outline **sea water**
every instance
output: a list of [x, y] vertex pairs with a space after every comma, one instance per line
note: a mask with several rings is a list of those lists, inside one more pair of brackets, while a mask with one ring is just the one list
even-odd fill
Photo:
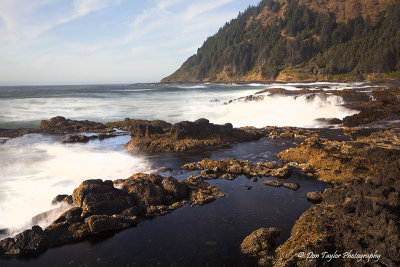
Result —
[[[48, 119], [54, 116], [62, 116], [73, 119], [85, 119], [103, 122], [122, 120], [127, 117], [137, 119], [161, 119], [172, 123], [184, 120], [207, 118], [214, 123], [232, 123], [235, 127], [246, 126], [274, 126], [324, 127], [319, 118], [342, 118], [357, 112], [343, 107], [343, 99], [333, 95], [318, 95], [312, 98], [305, 96], [274, 96], [264, 92], [264, 100], [257, 102], [235, 101], [227, 105], [230, 100], [254, 94], [268, 88], [283, 88], [289, 90], [299, 90], [305, 87], [311, 89], [336, 90], [360, 88], [362, 84], [311, 83], [307, 84], [253, 84], [241, 85], [235, 84], [161, 85], [157, 84], [117, 85], [0, 87], [0, 128], [38, 127], [42, 119]], [[13, 235], [32, 225], [31, 217], [55, 207], [50, 202], [57, 194], [69, 194], [83, 181], [89, 179], [111, 179], [126, 178], [136, 172], [148, 172], [162, 166], [178, 169], [181, 165], [207, 157], [216, 158], [233, 157], [255, 161], [266, 161], [277, 160], [276, 153], [299, 142], [263, 139], [212, 152], [179, 154], [166, 154], [150, 156], [128, 154], [123, 146], [130, 138], [126, 135], [101, 141], [93, 140], [86, 144], [60, 144], [67, 137], [36, 134], [31, 134], [8, 140], [0, 146], [0, 229], [9, 229], [0, 238]], [[184, 255], [191, 254], [185, 242], [201, 242], [192, 248], [200, 256], [199, 251], [213, 255], [224, 252], [219, 246], [221, 242], [227, 242], [225, 248], [232, 251], [243, 236], [255, 227], [274, 225], [284, 227], [283, 237], [287, 237], [294, 221], [309, 205], [305, 198], [306, 192], [322, 188], [326, 185], [298, 177], [291, 177], [293, 182], [301, 181], [302, 188], [295, 193], [282, 188], [266, 188], [261, 181], [251, 182], [244, 177], [240, 177], [235, 181], [210, 181], [232, 196], [198, 208], [186, 207], [171, 214], [143, 224], [146, 231], [134, 228], [126, 235], [119, 235], [119, 241], [111, 240], [94, 247], [87, 242], [49, 252], [30, 263], [47, 264], [54, 259], [63, 259], [63, 262], [56, 262], [58, 266], [66, 265], [72, 254], [77, 253], [75, 259], [91, 261], [97, 253], [104, 255], [113, 247], [113, 254], [102, 259], [104, 264], [115, 261], [115, 255], [120, 255], [119, 263], [124, 264], [131, 260], [130, 251], [115, 245], [129, 243], [137, 239], [137, 247], [132, 248], [138, 256], [132, 262], [148, 265], [158, 261], [174, 263], [173, 259], [167, 260], [163, 250], [173, 254], [185, 248]], [[226, 254], [215, 263], [236, 262], [235, 255]], [[154, 253], [154, 245], [145, 241], [152, 238], [165, 243], [155, 245], [158, 253]], [[171, 174], [184, 180], [189, 174], [178, 171]], [[82, 250], [82, 245], [91, 256], [85, 258], [77, 252]], [[45, 228], [58, 214], [53, 214], [54, 218], [39, 222]], [[190, 264], [186, 257], [176, 261], [180, 264]], [[244, 183], [254, 187], [251, 191], [243, 188]], [[209, 231], [209, 226], [227, 231]], [[185, 238], [175, 237], [178, 232], [185, 233]], [[163, 227], [170, 230], [170, 234], [162, 233]], [[198, 233], [194, 232], [188, 225], [192, 225]], [[14, 264], [23, 264], [17, 260]], [[204, 216], [203, 221], [197, 216]]]

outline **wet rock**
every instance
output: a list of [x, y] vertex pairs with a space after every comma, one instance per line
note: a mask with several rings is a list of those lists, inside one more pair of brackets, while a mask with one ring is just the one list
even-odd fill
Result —
[[54, 223], [49, 226], [45, 229], [45, 233], [49, 241], [50, 247], [58, 246], [61, 245], [82, 240], [90, 236], [90, 231], [87, 225], [81, 220], [79, 222], [73, 223], [66, 221], [67, 222]]
[[205, 182], [203, 180], [200, 176], [191, 176], [185, 180], [184, 181], [185, 184], [189, 187], [190, 193], [190, 201], [192, 205], [202, 205], [209, 202], [216, 200], [214, 199], [225, 197], [229, 195], [219, 192], [220, 189]]
[[8, 238], [4, 240], [0, 241], [0, 255], [11, 257], [21, 257], [36, 254], [42, 252], [48, 248], [48, 240], [43, 230], [38, 226], [33, 226], [32, 229], [25, 230], [25, 231], [17, 235], [13, 238]]
[[136, 128], [141, 127], [148, 125], [152, 127], [159, 128], [166, 130], [168, 129], [173, 125], [171, 124], [161, 120], [156, 120], [152, 121], [146, 120], [138, 120], [127, 118], [123, 121], [112, 122], [106, 123], [106, 127], [111, 128], [116, 128], [123, 131], [132, 131]]
[[162, 181], [162, 185], [164, 189], [172, 195], [175, 201], [179, 201], [187, 198], [189, 191], [188, 187], [186, 184], [179, 181], [174, 178], [170, 177], [164, 177]]
[[86, 132], [109, 132], [114, 130], [107, 128], [104, 124], [96, 122], [90, 121], [84, 120], [86, 121], [80, 121], [68, 119], [64, 117], [59, 116], [50, 119], [49, 121], [45, 120], [41, 120], [40, 128], [43, 132], [53, 134], [71, 133]]
[[[72, 242], [80, 241], [103, 232], [118, 231], [136, 225], [140, 220], [166, 214], [190, 202], [193, 205], [202, 205], [227, 195], [219, 192], [220, 189], [203, 181], [200, 176], [190, 177], [182, 182], [172, 177], [153, 174], [137, 173], [127, 179], [122, 179], [114, 181], [87, 180], [74, 190], [72, 197], [74, 206], [65, 211], [51, 224], [43, 231], [40, 227], [36, 226], [14, 237], [0, 241], [0, 257], [34, 256], [48, 248]], [[54, 199], [55, 203], [63, 203], [71, 196], [65, 195], [59, 195]], [[49, 211], [36, 216], [41, 219], [49, 219], [49, 214], [54, 211]], [[61, 205], [55, 213], [59, 214], [66, 207]]]
[[228, 123], [224, 125], [218, 125], [210, 123], [207, 119], [200, 119], [194, 122], [184, 121], [175, 124], [168, 128], [157, 127], [150, 124], [136, 126], [130, 131], [131, 139], [125, 146], [128, 151], [135, 153], [146, 152], [146, 153], [163, 152], [181, 151], [200, 150], [205, 148], [232, 144], [243, 141], [256, 140], [263, 135], [256, 131], [247, 131], [239, 129], [233, 129], [232, 124]]
[[307, 200], [308, 200], [313, 203], [321, 203], [323, 200], [323, 192], [321, 191], [317, 191], [313, 192], [308, 192], [307, 195]]
[[94, 215], [85, 219], [85, 223], [86, 223], [89, 229], [92, 234], [96, 234], [109, 231], [113, 231], [125, 229], [132, 226], [132, 225], [136, 225], [137, 222], [136, 217], [127, 217], [115, 215], [111, 216], [105, 215]]
[[126, 192], [120, 189], [114, 188], [112, 181], [92, 180], [87, 180], [82, 183], [78, 188], [74, 190], [72, 196], [74, 204], [82, 208], [84, 216], [99, 214], [111, 215], [120, 213], [124, 210], [128, 208], [133, 205], [133, 200], [131, 196]]
[[282, 186], [292, 190], [297, 191], [300, 186], [296, 183], [283, 183]]
[[280, 187], [283, 186], [283, 183], [277, 180], [267, 180], [263, 182], [265, 183], [263, 184], [270, 186], [276, 187]]
[[59, 214], [67, 209], [70, 205], [66, 204], [67, 205], [62, 205], [58, 207], [45, 212], [39, 214], [33, 217], [32, 216], [31, 223], [34, 224], [40, 224], [43, 222], [49, 221], [47, 220], [50, 218], [54, 218]]
[[65, 222], [72, 223], [79, 222], [81, 219], [82, 211], [83, 211], [81, 207], [74, 207], [69, 209], [60, 215], [54, 222], [55, 223], [61, 223]]
[[117, 137], [118, 135], [113, 133], [109, 134], [103, 133], [99, 133], [101, 134], [98, 134], [97, 138], [100, 140], [104, 140], [110, 138]]
[[288, 165], [286, 165], [281, 168], [279, 168], [272, 170], [271, 175], [272, 176], [279, 178], [288, 178], [291, 174], [293, 170], [292, 166]]
[[99, 137], [96, 135], [89, 136], [83, 135], [69, 135], [66, 140], [65, 140], [61, 142], [65, 144], [72, 143], [86, 143], [90, 141], [91, 140], [96, 139]]
[[241, 245], [241, 252], [247, 255], [260, 258], [259, 263], [262, 263], [263, 266], [269, 265], [272, 266], [272, 262], [274, 255], [273, 249], [276, 244], [276, 240], [280, 235], [279, 229], [275, 228], [260, 228], [252, 233], [244, 239]]
[[174, 170], [171, 168], [165, 167], [161, 167], [159, 168], [155, 171], [156, 173], [165, 172], [171, 172]]
[[72, 205], [73, 203], [72, 197], [71, 195], [67, 195], [63, 194], [65, 195], [58, 195], [53, 199], [51, 203], [54, 205], [61, 203], [66, 203], [64, 204]]

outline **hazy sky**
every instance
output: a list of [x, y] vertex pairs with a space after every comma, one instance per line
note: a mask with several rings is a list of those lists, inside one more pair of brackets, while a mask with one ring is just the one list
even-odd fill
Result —
[[180, 66], [188, 56], [194, 54], [208, 36], [212, 35], [227, 21], [235, 17], [248, 6], [257, 4], [260, 0], [0, 0], [0, 84], [63, 84], [155, 82], [170, 74]]

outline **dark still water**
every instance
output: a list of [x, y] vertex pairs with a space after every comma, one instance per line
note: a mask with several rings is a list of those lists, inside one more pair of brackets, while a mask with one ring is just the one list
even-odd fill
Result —
[[[240, 245], [244, 238], [253, 231], [262, 227], [277, 227], [281, 229], [280, 243], [286, 240], [295, 221], [311, 205], [306, 199], [306, 192], [320, 190], [327, 186], [322, 183], [294, 174], [286, 181], [299, 183], [301, 187], [297, 192], [284, 188], [268, 187], [262, 183], [266, 178], [259, 179], [256, 183], [242, 175], [234, 181], [216, 180], [209, 182], [221, 188], [222, 192], [229, 193], [230, 197], [219, 199], [203, 206], [185, 206], [165, 216], [142, 222], [136, 227], [115, 234], [111, 236], [98, 238], [83, 242], [51, 249], [37, 258], [26, 260], [0, 260], [0, 266], [208, 266], [256, 266], [256, 261], [240, 254]], [[240, 144], [213, 152], [206, 152], [199, 154], [163, 154], [145, 158], [146, 163], [154, 168], [165, 166], [174, 168], [173, 176], [182, 179], [187, 177], [188, 173], [178, 168], [184, 163], [201, 160], [205, 157], [216, 159], [231, 157], [256, 161], [276, 160], [276, 153], [299, 142], [265, 139], [257, 141]], [[250, 191], [243, 186], [251, 186]]]

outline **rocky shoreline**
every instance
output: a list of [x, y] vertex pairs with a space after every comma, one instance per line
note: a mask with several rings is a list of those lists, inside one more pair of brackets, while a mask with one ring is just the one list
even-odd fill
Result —
[[[93, 139], [101, 140], [129, 133], [131, 138], [125, 147], [131, 153], [153, 153], [199, 151], [218, 148], [242, 142], [265, 138], [288, 140], [301, 140], [301, 144], [278, 153], [279, 162], [255, 162], [234, 158], [228, 158], [220, 160], [205, 159], [183, 165], [180, 170], [188, 173], [187, 178], [181, 181], [171, 176], [137, 173], [128, 178], [111, 181], [91, 180], [85, 181], [69, 195], [59, 196], [54, 200], [55, 204], [62, 203], [66, 209], [56, 220], [44, 229], [35, 226], [15, 236], [0, 241], [0, 257], [30, 257], [45, 252], [48, 248], [83, 240], [102, 233], [119, 231], [136, 225], [144, 220], [169, 213], [185, 205], [202, 205], [228, 195], [206, 181], [220, 179], [233, 180], [242, 174], [254, 180], [268, 178], [263, 182], [266, 186], [283, 187], [296, 191], [302, 184], [284, 182], [293, 173], [328, 183], [332, 186], [324, 191], [308, 192], [307, 199], [315, 204], [297, 220], [288, 240], [276, 247], [276, 239], [279, 235], [279, 228], [261, 228], [250, 234], [241, 245], [241, 252], [257, 259], [261, 266], [330, 266], [334, 265], [349, 266], [396, 266], [400, 265], [400, 133], [395, 122], [387, 124], [381, 123], [395, 121], [400, 117], [400, 90], [396, 88], [375, 88], [367, 94], [352, 90], [332, 91], [302, 89], [295, 92], [277, 88], [234, 101], [257, 101], [264, 93], [300, 95], [305, 94], [309, 96], [333, 94], [343, 97], [347, 107], [360, 110], [359, 114], [347, 117], [342, 120], [330, 121], [330, 125], [339, 124], [343, 126], [340, 138], [324, 138], [324, 129], [305, 129], [289, 127], [267, 127], [258, 129], [251, 127], [233, 128], [231, 124], [217, 125], [210, 123], [207, 119], [173, 124], [162, 121], [133, 120], [128, 118], [123, 121], [106, 123], [70, 120], [63, 117], [56, 117], [41, 123], [40, 129], [30, 129], [0, 130], [1, 137], [11, 138], [30, 133], [40, 133], [58, 135], [69, 135], [62, 143], [88, 142]], [[364, 259], [343, 256], [350, 251], [363, 255], [379, 253], [379, 260], [368, 262]], [[322, 255], [336, 254], [341, 254], [331, 261]], [[385, 128], [372, 130], [371, 125]], [[45, 213], [38, 215], [46, 217]]]

